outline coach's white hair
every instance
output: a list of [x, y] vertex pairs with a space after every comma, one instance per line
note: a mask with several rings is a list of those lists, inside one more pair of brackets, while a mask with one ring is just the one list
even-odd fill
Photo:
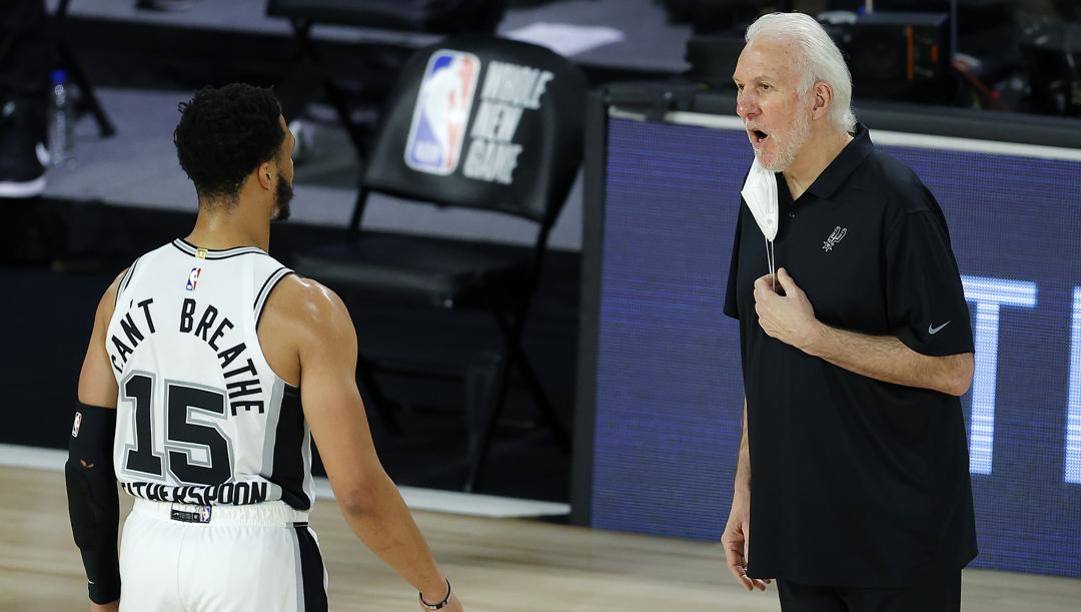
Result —
[[767, 38], [791, 41], [797, 45], [800, 51], [797, 55], [797, 70], [802, 76], [800, 95], [806, 94], [815, 82], [822, 81], [832, 86], [833, 94], [828, 119], [836, 129], [852, 133], [857, 119], [851, 109], [852, 80], [849, 70], [840, 51], [821, 25], [813, 18], [805, 14], [794, 13], [773, 13], [762, 16], [749, 26], [745, 35], [745, 41], [749, 43], [756, 39]]

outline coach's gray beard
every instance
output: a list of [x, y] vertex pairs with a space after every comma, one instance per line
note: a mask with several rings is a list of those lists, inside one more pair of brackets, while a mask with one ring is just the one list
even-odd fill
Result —
[[[811, 129], [810, 119], [807, 115], [801, 113], [797, 117], [785, 144], [776, 154], [771, 164], [766, 165], [759, 156], [758, 160], [763, 168], [771, 172], [783, 172], [791, 165], [802, 148], [810, 137]], [[759, 153], [756, 151], [756, 158]]]

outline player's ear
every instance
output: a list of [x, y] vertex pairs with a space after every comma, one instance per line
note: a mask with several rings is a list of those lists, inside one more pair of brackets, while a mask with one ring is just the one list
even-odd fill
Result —
[[255, 172], [257, 180], [262, 188], [268, 190], [273, 190], [273, 176], [277, 169], [269, 160], [259, 165]]

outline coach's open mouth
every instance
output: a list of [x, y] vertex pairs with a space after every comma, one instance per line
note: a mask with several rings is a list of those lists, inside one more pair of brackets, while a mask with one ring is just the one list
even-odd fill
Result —
[[750, 130], [749, 133], [754, 144], [759, 144], [768, 138], [768, 134], [760, 130], [754, 129], [756, 130]]

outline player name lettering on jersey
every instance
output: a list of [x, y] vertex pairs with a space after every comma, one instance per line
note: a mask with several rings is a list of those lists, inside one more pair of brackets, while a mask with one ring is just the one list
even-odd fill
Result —
[[265, 502], [268, 497], [268, 482], [251, 482], [239, 481], [210, 486], [171, 486], [157, 483], [139, 482], [121, 482], [121, 486], [128, 494], [153, 501], [176, 503], [192, 505], [245, 505]]
[[[255, 364], [250, 356], [247, 344], [243, 341], [229, 342], [230, 331], [236, 326], [227, 316], [222, 315], [220, 309], [210, 304], [201, 307], [194, 298], [185, 298], [182, 303], [178, 327], [179, 332], [200, 338], [217, 356], [226, 384], [226, 391], [232, 416], [236, 416], [240, 410], [249, 411], [255, 410], [260, 414], [265, 413], [263, 391]], [[146, 299], [136, 303], [133, 299], [129, 304], [129, 310], [119, 318], [120, 332], [110, 336], [110, 359], [117, 372], [123, 374], [123, 368], [137, 347], [149, 336], [157, 332], [151, 310], [153, 299]]]
[[129, 357], [137, 346], [145, 339], [144, 333], [136, 323], [131, 311], [138, 308], [142, 313], [142, 321], [145, 325], [146, 334], [154, 334], [156, 330], [150, 310], [153, 299], [146, 299], [135, 304], [134, 299], [129, 304], [129, 311], [119, 320], [121, 329], [124, 335], [124, 339], [120, 338], [115, 334], [110, 337], [111, 344], [117, 353], [110, 353], [111, 363], [118, 373], [122, 373], [123, 365], [127, 363]]
[[[224, 315], [218, 323], [219, 309], [209, 304], [204, 306], [196, 324], [196, 316], [199, 306], [194, 298], [185, 298], [183, 302], [180, 319], [179, 332], [189, 333], [200, 338], [217, 353], [226, 383], [226, 388], [232, 416], [236, 416], [239, 409], [250, 411], [255, 408], [262, 415], [265, 410], [261, 388], [259, 376], [252, 359], [248, 356], [246, 343], [240, 342], [228, 348], [222, 349], [219, 343], [229, 330], [234, 329], [234, 324]], [[244, 399], [255, 395], [257, 399]]]

